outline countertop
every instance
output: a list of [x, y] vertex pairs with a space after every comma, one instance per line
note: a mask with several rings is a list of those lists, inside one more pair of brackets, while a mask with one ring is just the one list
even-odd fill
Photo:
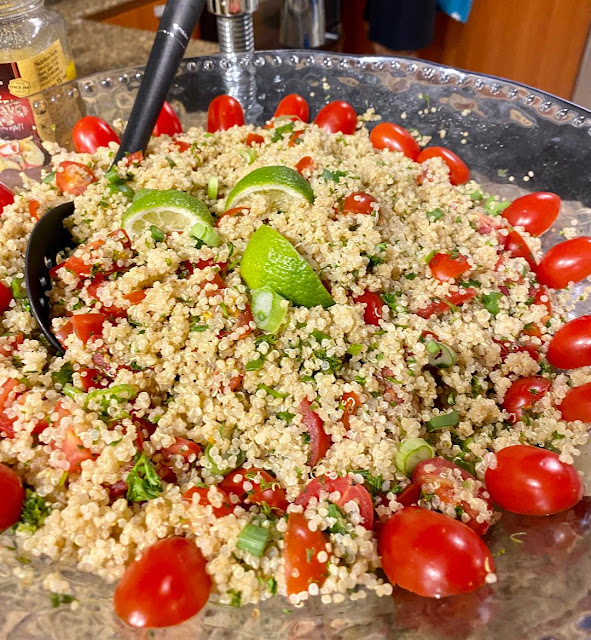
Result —
[[[65, 19], [70, 43], [79, 77], [105, 70], [145, 64], [147, 60], [154, 36], [154, 32], [103, 23], [88, 17], [102, 11], [124, 4], [125, 0], [58, 0], [47, 4], [47, 8], [58, 11]], [[188, 46], [186, 56], [190, 57], [218, 52], [218, 44], [199, 40], [191, 40]]]

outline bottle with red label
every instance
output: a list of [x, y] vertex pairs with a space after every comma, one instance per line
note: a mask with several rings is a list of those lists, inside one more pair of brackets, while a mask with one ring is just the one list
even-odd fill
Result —
[[45, 153], [42, 147], [40, 131], [52, 125], [43, 121], [49, 114], [36, 112], [29, 97], [76, 77], [74, 61], [68, 44], [64, 19], [56, 12], [45, 8], [43, 0], [0, 0], [0, 173], [8, 169], [20, 171], [42, 166], [45, 161]]

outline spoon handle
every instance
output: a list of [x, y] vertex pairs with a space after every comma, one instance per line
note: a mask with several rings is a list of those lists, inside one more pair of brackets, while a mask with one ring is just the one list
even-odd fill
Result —
[[204, 8], [205, 0], [168, 0], [166, 4], [150, 54], [119, 150], [114, 161], [114, 165], [127, 154], [139, 151], [144, 151], [151, 137], [152, 131], [184, 54], [191, 35]]

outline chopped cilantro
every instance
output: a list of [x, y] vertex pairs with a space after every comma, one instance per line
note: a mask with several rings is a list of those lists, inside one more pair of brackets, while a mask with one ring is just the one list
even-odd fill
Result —
[[45, 519], [49, 514], [51, 510], [50, 506], [46, 503], [45, 499], [29, 488], [25, 488], [25, 499], [23, 503], [20, 521], [17, 525], [17, 530], [23, 532], [33, 533], [42, 526]]
[[127, 499], [131, 502], [141, 502], [153, 499], [159, 496], [163, 489], [161, 479], [157, 473], [152, 462], [143, 452], [140, 455], [135, 457], [135, 464], [127, 477], [126, 481], [128, 486]]

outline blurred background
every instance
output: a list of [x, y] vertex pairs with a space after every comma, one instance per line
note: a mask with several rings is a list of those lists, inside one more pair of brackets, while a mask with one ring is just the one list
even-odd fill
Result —
[[[210, 0], [210, 9], [252, 11], [256, 49], [295, 47], [317, 48], [356, 54], [404, 54], [477, 72], [497, 75], [534, 86], [591, 108], [591, 42], [588, 35], [591, 22], [591, 0]], [[78, 75], [145, 62], [151, 41], [149, 32], [156, 30], [165, 0], [49, 0], [48, 4], [65, 17]], [[215, 14], [206, 11], [194, 35], [188, 55], [211, 53], [218, 49], [218, 31]]]

